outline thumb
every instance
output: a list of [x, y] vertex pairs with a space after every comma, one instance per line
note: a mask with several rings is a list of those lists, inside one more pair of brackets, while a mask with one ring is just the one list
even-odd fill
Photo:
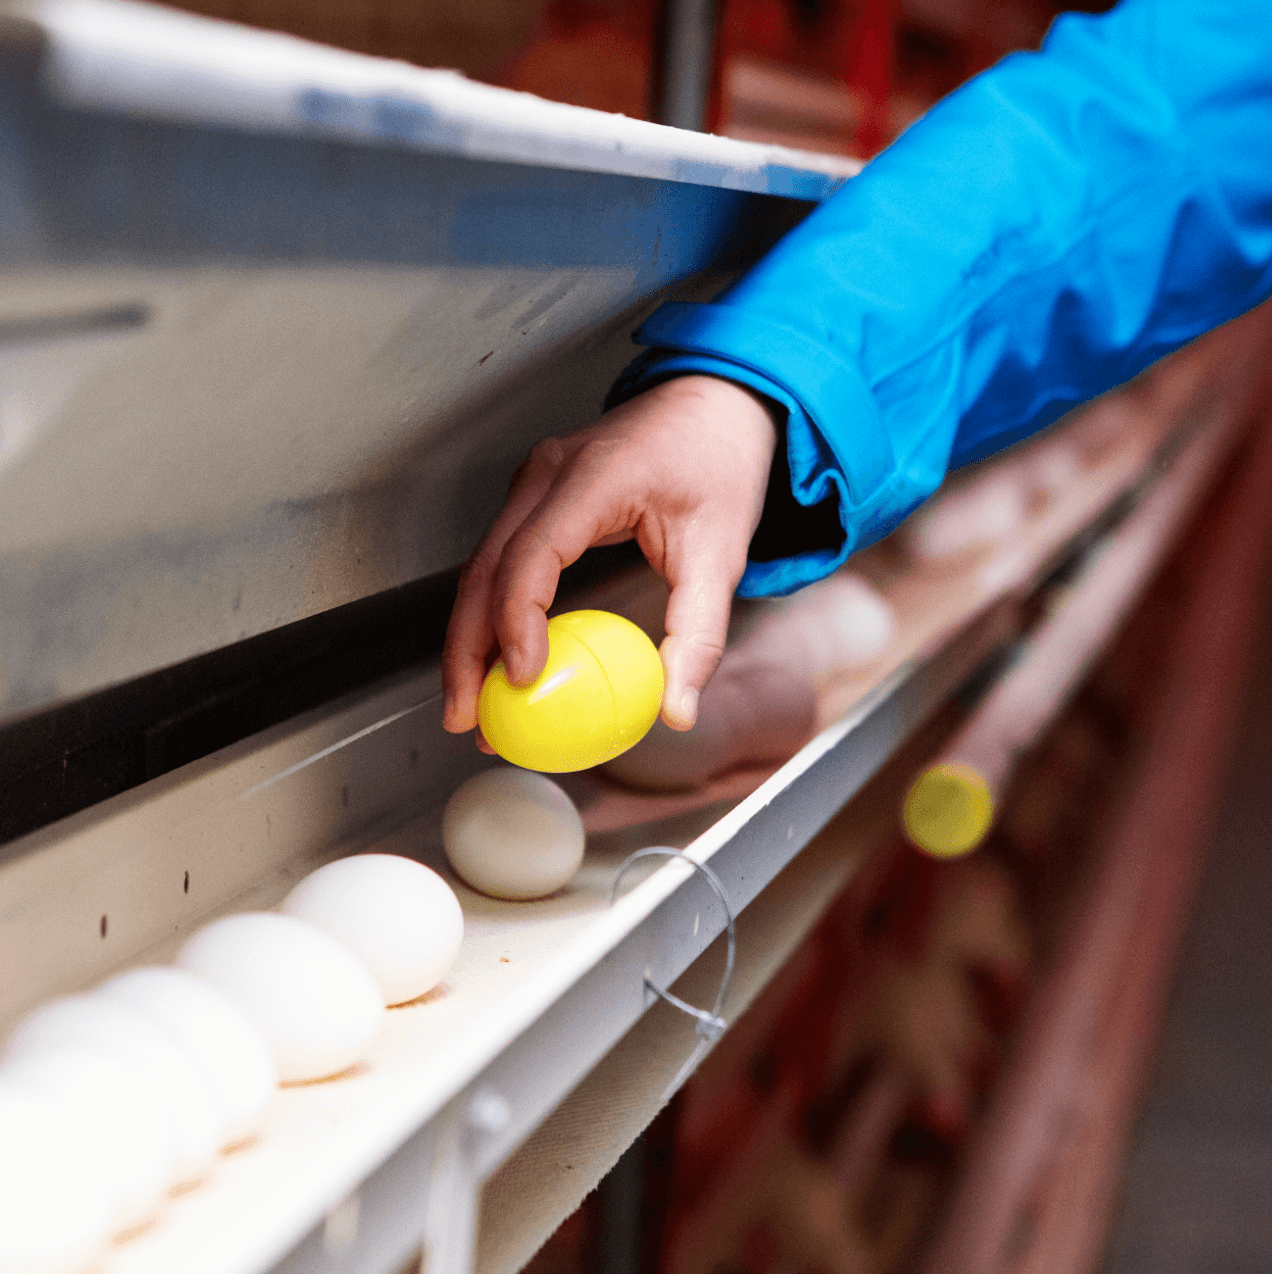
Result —
[[665, 677], [662, 716], [668, 726], [681, 731], [691, 729], [696, 719], [699, 694], [716, 670], [724, 651], [732, 598], [737, 579], [716, 559], [701, 555], [687, 561], [674, 574], [669, 571], [668, 580], [671, 587], [666, 620], [667, 635], [660, 648]]

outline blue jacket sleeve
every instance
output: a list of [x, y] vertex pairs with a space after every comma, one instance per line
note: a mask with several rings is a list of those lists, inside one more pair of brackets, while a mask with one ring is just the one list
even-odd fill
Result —
[[1056, 21], [1041, 52], [1011, 56], [943, 101], [810, 216], [713, 304], [663, 306], [635, 334], [649, 348], [617, 384], [610, 401], [620, 401], [668, 375], [706, 371], [752, 386], [787, 408], [786, 453], [794, 499], [807, 508], [837, 498], [843, 543], [772, 561], [750, 561], [738, 593], [750, 596], [789, 592], [837, 567], [850, 553], [885, 534], [938, 486], [947, 468], [979, 458], [1053, 422], [1070, 407], [1128, 379], [1159, 357], [1272, 295], [1272, 6], [1264, 0], [1125, 0], [1105, 16], [1067, 15]]

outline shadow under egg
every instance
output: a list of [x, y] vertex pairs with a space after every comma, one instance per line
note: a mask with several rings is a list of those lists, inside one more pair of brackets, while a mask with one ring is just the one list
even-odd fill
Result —
[[405, 1009], [423, 1005], [443, 999], [450, 994], [450, 988], [444, 983], [440, 983], [431, 989], [412, 999], [385, 1006], [389, 1010]]

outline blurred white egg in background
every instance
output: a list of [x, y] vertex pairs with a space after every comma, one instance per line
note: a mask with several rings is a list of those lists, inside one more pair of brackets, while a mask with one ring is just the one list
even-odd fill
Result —
[[130, 1006], [99, 995], [79, 995], [56, 999], [39, 1006], [20, 1021], [8, 1039], [3, 1056], [5, 1060], [28, 1054], [70, 1050], [103, 1053], [130, 1068], [151, 1092], [155, 1107], [167, 1121], [173, 1137], [175, 1184], [184, 1185], [202, 1179], [225, 1141], [227, 1120], [201, 1067], [184, 1049]]
[[21, 1084], [0, 1081], [0, 1269], [6, 1274], [86, 1274], [95, 1269], [113, 1225], [116, 1203], [106, 1178], [106, 1164], [87, 1146], [72, 1114]]
[[127, 1004], [171, 1037], [199, 1063], [226, 1115], [226, 1145], [235, 1145], [255, 1135], [278, 1083], [277, 1069], [265, 1039], [233, 1001], [213, 986], [187, 972], [169, 967], [144, 967], [123, 973], [105, 981], [96, 993]]
[[378, 985], [364, 966], [347, 949], [324, 932], [291, 916], [260, 912], [223, 917], [200, 930], [184, 945], [176, 965], [217, 988], [241, 1010], [268, 1044], [281, 1082], [294, 1083], [333, 1077], [363, 1060], [382, 1023], [385, 1009]]
[[168, 1188], [176, 1178], [173, 1135], [162, 1110], [141, 1075], [115, 1058], [101, 1053], [56, 1050], [19, 1055], [0, 1067], [0, 1084], [21, 1084], [58, 1107], [80, 1129], [82, 1140], [100, 1154], [99, 1165], [115, 1203], [111, 1226], [115, 1234], [143, 1227], [158, 1215]]

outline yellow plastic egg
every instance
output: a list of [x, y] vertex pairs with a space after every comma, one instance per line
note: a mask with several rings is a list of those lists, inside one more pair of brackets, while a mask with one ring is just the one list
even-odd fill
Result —
[[484, 737], [501, 757], [522, 768], [553, 773], [576, 771], [607, 762], [636, 744], [655, 723], [663, 692], [663, 668], [656, 648], [640, 628], [618, 615], [596, 610], [581, 610], [555, 616], [548, 621], [549, 653], [545, 669], [535, 682], [523, 689], [510, 685], [502, 660], [490, 668], [478, 699], [478, 720]]

